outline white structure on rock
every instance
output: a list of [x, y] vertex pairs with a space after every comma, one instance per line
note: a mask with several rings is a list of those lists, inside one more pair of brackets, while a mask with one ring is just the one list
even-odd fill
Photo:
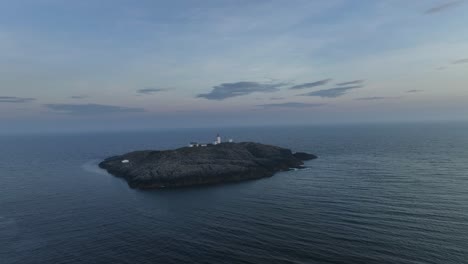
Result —
[[[190, 142], [189, 147], [205, 147], [209, 145], [217, 145], [222, 143], [221, 135], [217, 134], [216, 140], [211, 143], [206, 143]], [[227, 141], [231, 143], [234, 141], [231, 139], [230, 139]]]

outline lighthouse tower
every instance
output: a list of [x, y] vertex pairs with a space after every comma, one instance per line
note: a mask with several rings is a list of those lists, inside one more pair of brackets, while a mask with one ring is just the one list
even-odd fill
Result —
[[217, 134], [216, 141], [215, 140], [216, 144], [220, 144], [221, 142], [221, 138], [219, 134]]

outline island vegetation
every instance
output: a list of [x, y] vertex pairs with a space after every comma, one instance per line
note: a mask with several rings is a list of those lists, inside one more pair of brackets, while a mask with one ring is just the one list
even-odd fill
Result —
[[152, 150], [136, 151], [121, 155], [108, 158], [98, 165], [114, 176], [124, 178], [132, 188], [147, 189], [155, 188], [178, 187], [243, 181], [273, 176], [276, 172], [294, 169], [303, 168], [305, 160], [317, 159], [315, 155], [302, 152], [293, 153], [288, 149], [275, 146], [249, 142], [234, 143], [228, 142], [217, 144], [212, 144], [202, 147], [184, 147], [172, 150]]

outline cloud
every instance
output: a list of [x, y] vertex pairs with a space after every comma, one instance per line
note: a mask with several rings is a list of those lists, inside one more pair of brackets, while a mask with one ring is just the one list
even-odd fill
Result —
[[89, 97], [86, 95], [73, 95], [75, 96], [70, 96], [71, 99], [84, 99]]
[[30, 102], [36, 100], [35, 98], [25, 98], [21, 97], [5, 96], [0, 96], [0, 103], [23, 103]]
[[354, 100], [370, 101], [379, 100], [397, 99], [401, 99], [403, 97], [364, 97], [360, 98], [355, 98]]
[[279, 90], [278, 88], [287, 84], [285, 83], [267, 83], [249, 82], [243, 81], [245, 82], [223, 83], [217, 86], [214, 86], [212, 91], [208, 93], [204, 94], [198, 94], [197, 97], [200, 98], [204, 98], [210, 100], [222, 100], [233, 97], [246, 95], [257, 92], [261, 92], [265, 93], [270, 92], [274, 92]]
[[136, 108], [116, 106], [109, 105], [93, 104], [47, 104], [43, 105], [51, 110], [56, 111], [60, 113], [74, 115], [90, 115], [103, 114], [124, 113], [131, 113], [142, 112], [146, 111], [142, 108]]
[[137, 93], [142, 94], [143, 94], [147, 95], [156, 93], [160, 92], [167, 91], [170, 89], [164, 88], [145, 88], [137, 90]]
[[308, 103], [290, 102], [286, 102], [288, 103], [269, 104], [257, 105], [258, 107], [271, 108], [302, 108], [317, 107], [325, 105], [326, 104], [320, 103]]
[[305, 83], [299, 84], [291, 87], [288, 89], [301, 89], [310, 88], [318, 86], [324, 85], [330, 82], [333, 79], [324, 79], [315, 82]]
[[452, 8], [456, 6], [461, 4], [463, 2], [460, 0], [456, 0], [458, 1], [449, 1], [442, 4], [440, 4], [429, 9], [424, 12], [424, 14], [432, 14], [444, 11], [450, 8]]
[[355, 81], [351, 81], [335, 84], [339, 86], [352, 85], [358, 85], [363, 83], [365, 81], [363, 80], [353, 80]]
[[268, 99], [272, 100], [282, 100], [286, 98], [283, 97], [272, 97]]
[[412, 89], [414, 90], [409, 90], [405, 92], [407, 93], [415, 93], [422, 92], [425, 90]]
[[325, 98], [335, 98], [343, 95], [347, 93], [349, 90], [361, 88], [363, 86], [357, 85], [355, 86], [350, 86], [340, 87], [328, 89], [320, 90], [303, 94], [300, 95], [305, 96], [315, 96]]
[[459, 64], [468, 63], [468, 58], [464, 58], [466, 59], [461, 59], [453, 61], [452, 64]]

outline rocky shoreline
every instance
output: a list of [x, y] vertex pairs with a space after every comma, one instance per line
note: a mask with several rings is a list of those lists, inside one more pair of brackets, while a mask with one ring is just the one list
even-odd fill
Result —
[[235, 182], [274, 176], [275, 172], [284, 171], [296, 168], [303, 168], [303, 161], [318, 158], [314, 155], [302, 152], [292, 153], [289, 149], [252, 142], [242, 142], [240, 143], [224, 143], [202, 147], [185, 147], [173, 150], [153, 151], [154, 150], [136, 151], [121, 155], [108, 158], [100, 163], [99, 167], [106, 170], [114, 176], [124, 178], [131, 188], [146, 189], [189, 186]]

